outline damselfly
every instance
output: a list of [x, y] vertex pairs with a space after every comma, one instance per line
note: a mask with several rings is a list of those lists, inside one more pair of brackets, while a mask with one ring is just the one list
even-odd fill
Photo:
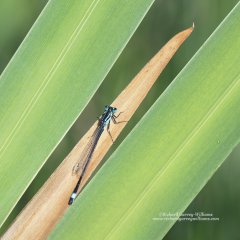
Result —
[[80, 169], [82, 169], [79, 179], [72, 193], [68, 203], [70, 206], [74, 201], [75, 199], [83, 177], [86, 171], [95, 149], [100, 138], [106, 126], [109, 134], [113, 142], [113, 139], [109, 129], [110, 129], [110, 125], [111, 119], [115, 124], [117, 123], [116, 119], [120, 114], [117, 117], [115, 114], [117, 110], [117, 108], [107, 105], [104, 110], [103, 114], [99, 117], [99, 120], [98, 125], [91, 138], [88, 144], [87, 144], [80, 157], [80, 159], [76, 166], [74, 171], [75, 173], [79, 172]]

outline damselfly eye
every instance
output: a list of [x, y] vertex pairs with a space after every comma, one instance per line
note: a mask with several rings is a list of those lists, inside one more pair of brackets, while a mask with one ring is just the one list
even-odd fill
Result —
[[109, 108], [109, 106], [107, 104], [104, 109], [106, 112]]
[[113, 107], [112, 110], [114, 114], [117, 110], [117, 108]]

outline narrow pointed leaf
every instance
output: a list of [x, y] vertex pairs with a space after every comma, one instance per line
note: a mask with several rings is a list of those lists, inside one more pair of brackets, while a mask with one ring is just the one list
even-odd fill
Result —
[[99, 0], [68, 0], [50, 0], [28, 35], [2, 75], [0, 81], [0, 190], [1, 194], [0, 203], [0, 225], [2, 223], [32, 180], [47, 158], [86, 105], [107, 73], [150, 6], [154, 0], [125, 1]]
[[[65, 159], [39, 191], [17, 217], [14, 222], [9, 228], [2, 238], [2, 240], [6, 240], [10, 238], [31, 240], [38, 236], [39, 239], [45, 239], [68, 208], [68, 204], [69, 198], [79, 178], [77, 175], [72, 174], [72, 170], [78, 161], [95, 130], [98, 124], [97, 120], [90, 129], [85, 134]], [[194, 28], [190, 28], [177, 34], [165, 44], [162, 48], [141, 70], [119, 95], [111, 105], [116, 107], [121, 113], [117, 121], [125, 121], [120, 124], [113, 124], [110, 129], [112, 137], [116, 139], [145, 97], [160, 74], [181, 45], [191, 33]], [[102, 135], [98, 143], [82, 181], [79, 189], [80, 191], [101, 161], [108, 150], [113, 143], [106, 130]]]

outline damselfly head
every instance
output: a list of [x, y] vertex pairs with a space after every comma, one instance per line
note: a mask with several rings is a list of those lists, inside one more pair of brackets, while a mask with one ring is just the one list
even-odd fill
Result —
[[115, 113], [117, 110], [117, 108], [107, 105], [104, 107], [104, 112], [107, 112], [109, 110], [113, 113]]

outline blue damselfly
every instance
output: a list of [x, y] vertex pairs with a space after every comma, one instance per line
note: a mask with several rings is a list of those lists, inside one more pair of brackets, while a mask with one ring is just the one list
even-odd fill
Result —
[[99, 117], [98, 125], [92, 136], [89, 141], [82, 153], [80, 157], [79, 161], [75, 167], [74, 173], [78, 173], [81, 169], [82, 170], [78, 181], [72, 193], [68, 203], [71, 206], [75, 199], [83, 177], [86, 171], [90, 161], [92, 157], [98, 142], [106, 126], [109, 134], [113, 142], [112, 134], [111, 136], [110, 129], [110, 127], [111, 119], [115, 125], [117, 123], [116, 119], [121, 113], [117, 116], [115, 114], [117, 110], [117, 108], [107, 105], [104, 110], [103, 114]]

